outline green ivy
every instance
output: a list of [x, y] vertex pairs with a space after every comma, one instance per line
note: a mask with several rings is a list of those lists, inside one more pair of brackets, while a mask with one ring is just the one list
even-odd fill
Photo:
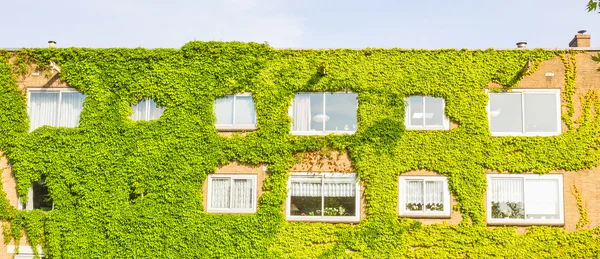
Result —
[[[540, 50], [411, 50], [395, 49], [277, 50], [261, 44], [230, 42], [191, 42], [178, 49], [31, 49], [0, 53], [0, 148], [9, 159], [22, 199], [32, 182], [44, 178], [55, 203], [55, 211], [17, 211], [5, 198], [0, 200], [0, 218], [10, 223], [3, 228], [7, 241], [20, 238], [24, 228], [32, 245], [43, 244], [45, 254], [54, 258], [321, 258], [442, 257], [594, 257], [600, 248], [597, 229], [568, 232], [556, 227], [530, 227], [523, 236], [510, 227], [488, 228], [484, 221], [485, 170], [544, 173], [554, 170], [576, 171], [598, 165], [599, 125], [595, 113], [557, 137], [491, 137], [485, 110], [488, 100], [484, 90], [492, 81], [509, 89], [537, 69], [543, 61], [556, 57], [565, 59], [566, 87], [563, 98], [571, 108], [575, 71], [571, 58], [577, 52]], [[347, 152], [362, 182], [367, 216], [358, 224], [307, 223], [286, 222], [283, 212], [288, 172], [295, 162], [294, 155], [322, 150]], [[61, 79], [87, 95], [78, 128], [43, 127], [29, 133], [25, 96], [17, 87], [15, 78], [26, 74], [32, 62], [44, 70], [51, 60], [62, 68]], [[350, 91], [358, 93], [358, 130], [354, 135], [292, 136], [287, 109], [296, 91]], [[451, 190], [463, 219], [460, 225], [427, 225], [397, 216], [397, 176], [416, 169], [431, 170], [447, 176]], [[208, 214], [203, 209], [202, 184], [208, 174], [231, 161], [253, 164], [268, 164], [269, 173], [255, 214]], [[213, 104], [216, 97], [239, 92], [252, 92], [257, 115], [258, 130], [228, 137], [220, 136], [214, 126]], [[459, 126], [449, 131], [406, 131], [403, 122], [405, 97], [416, 94], [443, 97], [446, 102], [446, 115]], [[167, 109], [158, 121], [135, 122], [128, 118], [132, 111], [130, 106], [144, 98], [151, 98]], [[573, 112], [569, 108], [562, 120], [571, 126]], [[590, 94], [586, 107], [598, 104], [596, 95]]]

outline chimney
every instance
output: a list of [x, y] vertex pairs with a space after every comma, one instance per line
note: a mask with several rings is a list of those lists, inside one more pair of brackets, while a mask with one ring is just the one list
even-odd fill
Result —
[[56, 42], [54, 41], [48, 41], [49, 47], [50, 48], [56, 48]]
[[518, 42], [516, 43], [517, 47], [517, 48], [521, 49], [525, 49], [527, 45], [527, 42]]
[[581, 30], [577, 32], [577, 33], [574, 37], [569, 44], [569, 47], [590, 47], [591, 44], [590, 43], [591, 35], [589, 34], [584, 34], [588, 31], [584, 30]]

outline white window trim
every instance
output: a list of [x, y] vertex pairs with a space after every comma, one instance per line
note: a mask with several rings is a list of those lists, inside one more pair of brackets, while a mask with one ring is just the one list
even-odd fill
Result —
[[[291, 134], [295, 135], [304, 136], [326, 135], [333, 134], [342, 135], [346, 134], [350, 135], [355, 133], [357, 130], [341, 131], [329, 131], [325, 130], [321, 131], [297, 131], [291, 130]], [[323, 93], [323, 113], [326, 114], [326, 94], [356, 94], [353, 92], [339, 91], [337, 92], [298, 92], [293, 94], [316, 94]], [[294, 107], [293, 106], [293, 99], [288, 110], [288, 114], [291, 119], [292, 117], [292, 124], [294, 123], [293, 112]], [[325, 128], [326, 121], [322, 121], [324, 130]], [[358, 107], [357, 109], [357, 117], [358, 115]], [[358, 119], [357, 121], [357, 129], [358, 127]]]
[[[563, 174], [547, 174], [543, 175], [531, 174], [486, 174], [488, 184], [493, 178], [518, 178], [523, 179], [524, 183], [525, 183], [527, 179], [540, 179], [540, 177], [547, 179], [557, 180], [559, 188], [558, 192], [559, 212], [559, 219], [496, 219], [492, 218], [492, 213], [491, 206], [492, 208], [491, 198], [490, 200], [486, 194], [486, 207], [487, 221], [488, 225], [564, 225], [564, 205], [563, 194], [564, 190], [563, 181]], [[524, 201], [524, 215], [526, 215], [527, 209], [527, 205]], [[526, 201], [525, 192], [526, 186], [524, 186], [523, 200]], [[485, 193], [489, 194], [489, 183]]]
[[[228, 95], [222, 96], [218, 98], [225, 97], [229, 97], [229, 96], [233, 98], [232, 123], [230, 124], [219, 124], [215, 123], [215, 126], [217, 130], [222, 131], [232, 131], [249, 130], [253, 130], [257, 129], [256, 123], [257, 119], [256, 108], [255, 109], [255, 119], [254, 117], [255, 123], [253, 124], [237, 124], [235, 123], [236, 113], [236, 101], [237, 97], [245, 97], [252, 96], [251, 93], [239, 93], [235, 94]], [[216, 109], [214, 112], [216, 118]], [[254, 98], [252, 98], [253, 104], [254, 102]], [[216, 98], [215, 101], [216, 103]], [[215, 109], [217, 108], [212, 108]]]
[[444, 114], [442, 122], [442, 125], [425, 125], [425, 116], [423, 116], [423, 125], [411, 125], [410, 114], [411, 108], [408, 101], [408, 97], [422, 97], [423, 101], [423, 105], [424, 113], [426, 108], [425, 97], [432, 97], [434, 96], [412, 95], [405, 98], [406, 107], [405, 110], [405, 125], [407, 130], [449, 130], [450, 128], [449, 118], [446, 116], [445, 111], [446, 103], [445, 105], [445, 100], [443, 97], [442, 100], [443, 109], [442, 111]]
[[[243, 174], [210, 174], [208, 177], [207, 202], [207, 212], [220, 213], [255, 213], [257, 205], [257, 175]], [[250, 209], [228, 208], [212, 208], [212, 178], [229, 178], [230, 182], [236, 179], [244, 179], [251, 180], [253, 185], [252, 198], [252, 206]], [[233, 195], [230, 194], [230, 198], [233, 199]]]
[[[30, 103], [31, 97], [30, 98], [31, 92], [55, 92], [59, 93], [59, 97], [57, 111], [57, 115], [56, 120], [58, 120], [53, 123], [58, 125], [58, 121], [60, 118], [60, 108], [62, 100], [62, 93], [76, 92], [80, 93], [84, 95], [84, 103], [86, 95], [78, 90], [74, 88], [48, 88], [32, 87], [28, 87], [27, 90], [27, 110], [28, 116], [30, 119], [31, 114], [29, 114], [30, 107], [31, 107]], [[64, 127], [66, 126], [62, 126], [46, 125], [44, 126], [57, 127]], [[83, 111], [83, 106], [82, 108], [82, 113]], [[79, 125], [79, 120], [78, 123]]]
[[[22, 203], [21, 197], [19, 195], [18, 200], [18, 204], [17, 209], [20, 210], [25, 210], [29, 211], [34, 210], [33, 205], [33, 184], [29, 186], [27, 197], [28, 198], [27, 203]], [[52, 210], [54, 210], [54, 207], [55, 205], [53, 200], [52, 205]]]
[[[398, 212], [400, 216], [407, 217], [413, 217], [417, 218], [422, 217], [451, 217], [451, 202], [449, 190], [448, 185], [447, 177], [443, 176], [400, 176], [398, 180], [398, 193], [399, 197], [398, 202]], [[406, 181], [410, 180], [435, 181], [443, 181], [443, 188], [444, 210], [439, 212], [431, 211], [412, 211], [406, 210], [406, 195], [404, 191], [406, 188]]]
[[[143, 118], [144, 119], [136, 120], [130, 117], [133, 116], [133, 113], [129, 116], [132, 120], [137, 121], [149, 121], [161, 119], [159, 118], [162, 117], [162, 113], [161, 116], [158, 118], [154, 119], [150, 119], [150, 100], [155, 103], [157, 108], [162, 108], [164, 107], [159, 107], [157, 103], [153, 99], [149, 98], [144, 98], [139, 101], [138, 102], [137, 104], [133, 105], [134, 107], [140, 105], [140, 104], [142, 101], [146, 101], [145, 105], [146, 105], [145, 109], [145, 113]], [[132, 109], [134, 108], [132, 107], [131, 107]]]
[[[562, 134], [561, 104], [561, 98], [560, 89], [513, 89], [509, 92], [499, 92], [501, 93], [492, 92], [486, 89], [486, 93], [488, 94], [513, 94], [517, 93], [521, 95], [521, 102], [522, 132], [493, 132], [491, 129], [491, 120], [492, 120], [489, 100], [486, 107], [486, 111], [488, 116], [488, 124], [490, 127], [491, 136], [554, 136]], [[523, 93], [556, 93], [556, 112], [557, 116], [556, 120], [557, 132], [525, 132], [525, 102]]]
[[[361, 210], [361, 206], [360, 199], [361, 195], [360, 180], [356, 178], [356, 173], [350, 173], [310, 172], [295, 172], [291, 174], [294, 176], [321, 176], [321, 181], [322, 185], [325, 177], [343, 177], [352, 178], [356, 180], [356, 184], [355, 211], [355, 216], [298, 216], [290, 215], [291, 201], [291, 193], [289, 190], [291, 183], [291, 177], [288, 177], [287, 186], [286, 213], [286, 219], [289, 221], [319, 222], [338, 222], [355, 223], [360, 222]], [[322, 200], [321, 202], [322, 208], [322, 212], [324, 208], [324, 197], [325, 196], [321, 195]]]
[[[19, 253], [15, 255], [27, 256], [31, 256], [32, 259], [34, 255], [34, 251], [32, 246], [23, 245], [19, 245]], [[15, 254], [15, 253], [17, 249], [15, 245], [8, 245], [6, 246], [7, 250], [6, 253], [9, 254]], [[38, 245], [36, 248], [38, 251], [39, 256], [42, 257], [44, 256], [42, 246]]]

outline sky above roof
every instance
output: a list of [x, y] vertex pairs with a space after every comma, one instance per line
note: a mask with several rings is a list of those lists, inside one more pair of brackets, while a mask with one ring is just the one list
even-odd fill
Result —
[[279, 48], [344, 48], [389, 47], [434, 49], [439, 48], [514, 48], [517, 41], [527, 41], [529, 48], [565, 48], [578, 30], [586, 29], [592, 36], [592, 47], [600, 46], [600, 14], [586, 12], [587, 0], [504, 0], [500, 1], [480, 0], [429, 0], [425, 1], [387, 0], [358, 1], [354, 0], [214, 0], [85, 0], [12, 0], [1, 3], [2, 21], [0, 25], [0, 48], [47, 47], [47, 40], [57, 41], [59, 47], [117, 47], [178, 48], [190, 40], [211, 41], [241, 41], [268, 42], [271, 46]]

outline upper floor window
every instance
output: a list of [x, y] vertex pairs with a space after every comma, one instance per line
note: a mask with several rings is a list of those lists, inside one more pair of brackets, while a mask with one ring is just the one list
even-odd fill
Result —
[[49, 195], [49, 191], [47, 186], [45, 184], [44, 179], [33, 183], [29, 189], [27, 194], [28, 199], [26, 203], [23, 203], [19, 198], [20, 209], [28, 210], [39, 209], [44, 211], [48, 211], [54, 209], [54, 204], [52, 199]]
[[72, 88], [28, 88], [28, 111], [30, 118], [30, 132], [45, 125], [52, 126], [77, 127], [79, 123], [80, 114], [83, 109], [83, 104], [85, 95]]
[[296, 93], [288, 114], [293, 118], [292, 133], [300, 135], [307, 134], [349, 133], [354, 133], [357, 128], [357, 112], [358, 102], [356, 93]]
[[161, 107], [158, 107], [154, 100], [150, 99], [144, 99], [137, 104], [131, 106], [133, 113], [130, 118], [136, 121], [142, 120], [147, 121], [158, 119], [163, 113], [165, 109]]
[[256, 129], [256, 115], [252, 96], [248, 93], [241, 94], [229, 95], [224, 97], [216, 98], [214, 108], [216, 119], [216, 128], [221, 130], [234, 129]]
[[563, 209], [563, 194], [562, 175], [553, 174], [539, 175], [499, 174], [489, 174], [487, 177], [488, 184], [487, 193], [487, 211], [488, 223], [495, 224], [564, 224]]
[[510, 92], [500, 93], [495, 93], [489, 92], [488, 115], [492, 136], [544, 136], [559, 135], [561, 132], [561, 120], [560, 89], [514, 89]]
[[340, 173], [297, 173], [289, 177], [288, 184], [287, 210], [287, 220], [310, 221], [358, 222], [360, 219], [360, 186], [356, 178], [356, 174]]
[[447, 178], [443, 176], [401, 176], [399, 179], [399, 215], [404, 216], [450, 216], [450, 194], [449, 194]]
[[209, 212], [252, 213], [256, 211], [257, 183], [257, 175], [244, 175], [222, 174], [211, 174], [208, 178], [208, 193], [207, 198], [208, 202], [207, 211]]
[[444, 108], [445, 110], [445, 102], [443, 98], [440, 98], [428, 96], [411, 96], [406, 99], [407, 106], [406, 108], [405, 121], [406, 129], [411, 130], [449, 130], [449, 120], [445, 115]]

